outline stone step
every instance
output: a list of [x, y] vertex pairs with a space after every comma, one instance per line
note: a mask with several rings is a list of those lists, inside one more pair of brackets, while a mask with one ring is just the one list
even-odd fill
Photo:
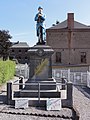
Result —
[[[18, 97], [27, 98], [38, 98], [39, 96], [39, 95], [38, 91], [33, 90], [35, 91], [25, 90], [21, 90], [23, 91], [15, 92], [14, 93], [14, 97]], [[40, 98], [60, 98], [61, 96], [61, 92], [57, 92], [56, 90], [48, 91], [50, 90], [46, 91], [40, 91]]]
[[[51, 85], [49, 84], [48, 86], [47, 83], [44, 83], [47, 85], [42, 84], [44, 85], [41, 84], [40, 86], [40, 90], [56, 90], [56, 86], [55, 83], [51, 83]], [[39, 89], [39, 85], [38, 84], [36, 85], [26, 85], [24, 89], [27, 90], [38, 90]]]
[[[40, 98], [58, 98], [59, 97], [60, 99], [60, 92], [54, 91], [40, 91]], [[20, 92], [20, 97], [30, 97], [37, 98], [39, 95], [38, 91], [28, 91], [24, 90]]]
[[[47, 79], [35, 79], [29, 80], [27, 81], [24, 89], [27, 90], [38, 90], [39, 88], [40, 87], [40, 90], [56, 90], [56, 82], [53, 78], [49, 78]], [[39, 85], [40, 85], [40, 86], [39, 86]]]

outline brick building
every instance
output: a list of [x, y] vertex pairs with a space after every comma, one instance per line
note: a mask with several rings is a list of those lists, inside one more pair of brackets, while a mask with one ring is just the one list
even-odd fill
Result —
[[29, 60], [28, 51], [30, 49], [29, 45], [25, 42], [20, 42], [17, 44], [13, 45], [10, 49], [9, 58], [12, 59], [17, 59], [18, 62], [24, 64], [24, 63], [28, 63]]
[[52, 57], [53, 65], [66, 66], [77, 66], [90, 65], [90, 26], [85, 25], [74, 20], [74, 13], [68, 13], [67, 20], [64, 21], [46, 30], [46, 36], [47, 34], [46, 38], [47, 44], [51, 46], [54, 50], [55, 52]]

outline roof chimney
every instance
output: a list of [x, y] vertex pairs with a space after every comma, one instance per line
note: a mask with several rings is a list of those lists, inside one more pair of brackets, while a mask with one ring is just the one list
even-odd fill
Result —
[[74, 13], [68, 13], [67, 24], [68, 29], [73, 29], [74, 27]]

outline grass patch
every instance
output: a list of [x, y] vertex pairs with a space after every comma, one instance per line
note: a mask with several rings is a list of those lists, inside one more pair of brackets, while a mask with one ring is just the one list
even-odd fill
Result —
[[0, 85], [4, 83], [10, 79], [14, 77], [15, 71], [15, 65], [16, 67], [15, 62], [9, 60], [5, 61], [0, 60]]

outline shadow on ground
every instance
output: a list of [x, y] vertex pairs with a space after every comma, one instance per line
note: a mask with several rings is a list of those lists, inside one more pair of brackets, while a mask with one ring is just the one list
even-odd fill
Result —
[[5, 95], [0, 94], [0, 104], [7, 104], [7, 96]]
[[86, 97], [90, 99], [90, 88], [89, 88], [85, 86], [77, 86], [76, 88], [83, 93]]

